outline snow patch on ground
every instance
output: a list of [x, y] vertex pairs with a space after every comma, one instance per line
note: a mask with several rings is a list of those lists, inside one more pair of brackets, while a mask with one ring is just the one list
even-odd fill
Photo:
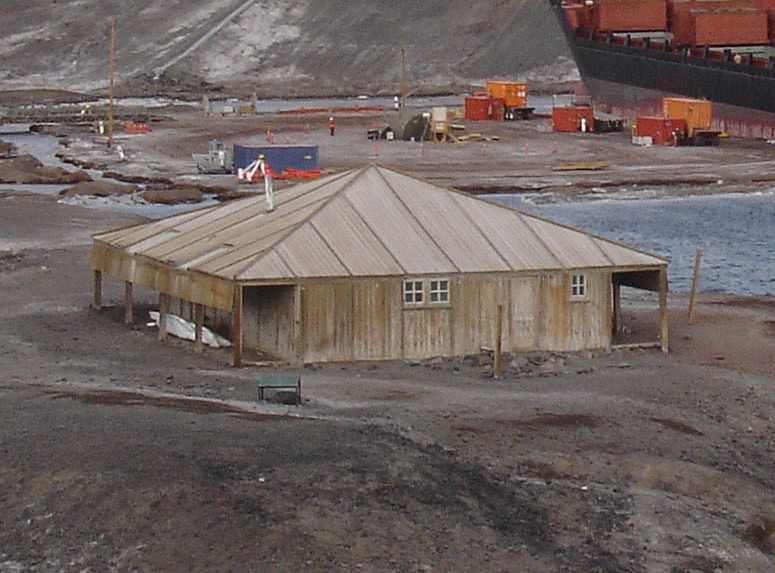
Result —
[[[266, 58], [265, 53], [273, 47], [285, 42], [291, 42], [300, 39], [303, 33], [298, 26], [290, 23], [294, 19], [296, 10], [288, 8], [288, 3], [280, 0], [259, 1], [239, 17], [232, 25], [227, 28], [227, 32], [216, 37], [209, 46], [202, 49], [198, 59], [205, 77], [210, 81], [222, 81], [231, 79], [240, 74], [253, 72], [260, 68], [260, 63]], [[295, 66], [289, 66], [281, 71], [275, 70], [275, 77], [288, 77], [281, 74], [295, 71]]]

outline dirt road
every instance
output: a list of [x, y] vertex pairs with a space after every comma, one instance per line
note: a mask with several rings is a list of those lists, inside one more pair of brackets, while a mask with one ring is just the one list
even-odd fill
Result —
[[[326, 126], [328, 114], [236, 116], [212, 115], [204, 118], [199, 110], [178, 106], [159, 113], [168, 119], [154, 124], [152, 133], [142, 136], [118, 135], [117, 140], [129, 157], [128, 162], [107, 151], [102, 139], [80, 128], [56, 128], [55, 132], [67, 137], [67, 148], [62, 150], [65, 157], [137, 177], [170, 178], [183, 182], [197, 182], [237, 189], [236, 176], [199, 176], [190, 154], [206, 152], [210, 139], [219, 139], [227, 145], [268, 145], [267, 134], [270, 130], [275, 144], [318, 145], [322, 169], [345, 169], [375, 163], [391, 166], [448, 186], [474, 192], [544, 191], [563, 197], [602, 198], [672, 195], [754, 191], [775, 186], [775, 160], [772, 155], [772, 146], [763, 141], [725, 139], [720, 147], [682, 147], [657, 146], [646, 148], [633, 146], [628, 134], [565, 134], [552, 132], [551, 119], [512, 122], [464, 121], [468, 134], [482, 134], [498, 141], [438, 144], [397, 141], [367, 141], [367, 129], [390, 126], [400, 131], [408, 117], [424, 110], [418, 107], [400, 115], [393, 111], [336, 115], [336, 137], [331, 137]], [[555, 169], [571, 162], [600, 162], [606, 167], [597, 171], [559, 171]]]
[[[694, 327], [683, 322], [683, 300], [673, 300], [674, 353], [669, 356], [641, 351], [596, 355], [516, 357], [504, 381], [488, 379], [487, 356], [461, 361], [436, 360], [414, 366], [402, 363], [337, 365], [304, 369], [305, 404], [298, 408], [256, 403], [255, 369], [231, 369], [225, 350], [194, 354], [190, 343], [174, 340], [161, 344], [139, 310], [131, 328], [120, 323], [118, 307], [89, 311], [88, 233], [130, 222], [122, 217], [57, 204], [48, 199], [9, 192], [3, 198], [0, 223], [6, 241], [23, 247], [0, 263], [0, 571], [441, 571], [770, 572], [775, 566], [775, 554], [765, 521], [775, 509], [775, 366], [772, 356], [774, 304], [768, 299], [705, 298]], [[645, 331], [656, 325], [653, 302], [628, 300], [625, 319]], [[108, 280], [104, 297], [110, 306], [121, 300], [121, 285]], [[136, 292], [145, 311], [156, 303], [150, 292]]]

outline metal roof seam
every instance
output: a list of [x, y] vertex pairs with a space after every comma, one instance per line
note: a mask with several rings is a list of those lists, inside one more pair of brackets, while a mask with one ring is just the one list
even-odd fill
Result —
[[453, 202], [458, 208], [477, 230], [487, 243], [504, 263], [508, 269], [515, 270], [508, 260], [492, 241], [477, 222], [463, 206], [457, 198]]
[[307, 222], [315, 233], [320, 239], [324, 243], [331, 253], [347, 272], [348, 272], [349, 276], [354, 276], [354, 272], [352, 270], [339, 255], [316, 226], [313, 219]]
[[[219, 239], [218, 235], [229, 231], [233, 232], [234, 227], [249, 223], [257, 217], [261, 216], [263, 212], [263, 207], [261, 212], [257, 213], [253, 213], [227, 227], [219, 229], [213, 233], [209, 235], [197, 238], [191, 242], [177, 247], [158, 256], [170, 256], [180, 251], [190, 248], [200, 242], [206, 242], [215, 239]], [[289, 216], [308, 206], [303, 206], [295, 209], [286, 209], [278, 219]], [[296, 200], [302, 196], [294, 198]], [[319, 200], [324, 201], [325, 199]], [[279, 213], [279, 211], [274, 212]]]
[[359, 219], [393, 260], [397, 264], [395, 265], [403, 271], [401, 272], [407, 273], [407, 269], [402, 265], [394, 253], [357, 209], [357, 208], [349, 199], [345, 193], [342, 198], [358, 215]]
[[377, 167], [376, 171], [399, 202], [410, 215], [415, 220], [422, 231], [439, 250], [451, 265], [457, 272], [463, 272], [458, 266], [449, 256], [444, 249], [432, 235], [427, 230], [423, 224], [406, 204], [381, 171], [382, 167]]
[[393, 167], [381, 166], [378, 168], [391, 171], [401, 175], [422, 181], [434, 186], [442, 188], [452, 193], [460, 195], [506, 210], [547, 223], [584, 234], [589, 236], [647, 256], [664, 261], [666, 263], [670, 262], [669, 258], [654, 254], [611, 239], [584, 230], [570, 225], [545, 218], [535, 214], [508, 207], [493, 200], [483, 198], [479, 196], [475, 196], [455, 188], [437, 184], [430, 181], [402, 171]]
[[517, 211], [517, 217], [523, 224], [525, 229], [536, 238], [539, 243], [546, 248], [547, 253], [556, 261], [560, 268], [565, 268], [566, 265], [563, 264], [557, 256], [548, 245], [540, 236], [524, 219], [524, 213]]
[[[273, 246], [269, 247], [249, 264], [244, 267], [235, 277], [236, 280], [247, 268], [256, 264], [269, 252], [276, 249], [281, 243], [288, 239], [300, 229], [318, 213], [329, 204], [348, 187], [345, 185], [325, 199], [321, 201], [321, 205], [313, 211], [304, 219], [296, 225], [284, 236], [279, 239]], [[348, 183], [350, 185], [365, 173], [367, 168], [362, 168], [354, 174], [351, 172], [346, 172], [347, 175], [353, 175], [352, 179]], [[288, 267], [296, 278], [298, 276], [283, 257], [283, 261]], [[281, 253], [277, 252], [278, 256], [282, 257]], [[323, 188], [320, 185], [316, 190]], [[339, 181], [338, 177], [335, 181]]]

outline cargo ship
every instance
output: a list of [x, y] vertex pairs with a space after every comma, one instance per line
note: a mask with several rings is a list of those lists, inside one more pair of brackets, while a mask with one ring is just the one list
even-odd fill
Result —
[[548, 0], [560, 21], [588, 94], [594, 103], [626, 118], [659, 113], [662, 97], [671, 96], [705, 99], [713, 102], [713, 128], [736, 136], [775, 139], [775, 0]]

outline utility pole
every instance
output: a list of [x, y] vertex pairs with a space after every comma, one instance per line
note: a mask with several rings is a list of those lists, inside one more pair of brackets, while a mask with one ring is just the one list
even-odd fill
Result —
[[109, 75], [109, 95], [108, 122], [108, 140], [107, 144], [110, 149], [113, 143], [114, 119], [114, 88], [115, 66], [115, 38], [116, 16], [110, 17], [110, 32]]
[[406, 68], [406, 48], [403, 38], [400, 43], [400, 108], [403, 109], [405, 105], [408, 94], [407, 93], [408, 89], [407, 85]]

